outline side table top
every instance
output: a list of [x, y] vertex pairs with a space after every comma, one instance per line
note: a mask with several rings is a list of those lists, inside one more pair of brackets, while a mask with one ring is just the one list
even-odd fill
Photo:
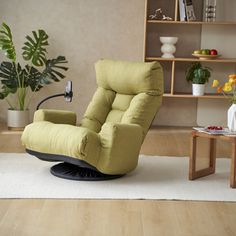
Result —
[[201, 137], [213, 139], [219, 139], [232, 142], [236, 142], [236, 136], [218, 134], [211, 134], [196, 130], [192, 130], [192, 136], [195, 137], [193, 136], [197, 137]]

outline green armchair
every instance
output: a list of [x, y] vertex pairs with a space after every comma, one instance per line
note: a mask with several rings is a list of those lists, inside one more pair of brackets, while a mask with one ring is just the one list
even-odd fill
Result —
[[163, 92], [163, 75], [161, 65], [157, 62], [128, 62], [108, 60], [100, 60], [95, 64], [97, 83], [98, 87], [91, 101], [79, 126], [76, 126], [76, 117], [75, 113], [67, 111], [51, 110], [42, 109], [35, 112], [34, 118], [34, 122], [26, 127], [22, 136], [22, 142], [25, 147], [27, 152], [43, 160], [50, 161], [60, 161], [65, 162], [56, 165], [51, 168], [51, 173], [59, 177], [80, 180], [100, 180], [116, 178], [121, 176], [133, 170], [137, 166], [139, 153], [141, 145], [155, 115], [161, 104]]

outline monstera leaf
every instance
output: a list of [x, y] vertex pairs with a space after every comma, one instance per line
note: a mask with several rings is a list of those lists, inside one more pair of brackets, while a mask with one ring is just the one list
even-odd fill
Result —
[[3, 85], [0, 91], [0, 99], [2, 99], [6, 98], [9, 94], [13, 94], [16, 93], [17, 89], [15, 88], [10, 88], [4, 85]]
[[[61, 64], [67, 63], [66, 58], [63, 56], [59, 56], [55, 59], [47, 60], [45, 66], [46, 64], [46, 66], [43, 72], [42, 71], [41, 82], [46, 84], [46, 83], [54, 81], [57, 82], [61, 79], [65, 78], [65, 77], [62, 73], [58, 71], [58, 69], [66, 71], [68, 70], [68, 68], [64, 66], [60, 65]], [[50, 81], [51, 80], [53, 81]]]
[[4, 50], [5, 52], [6, 57], [12, 60], [12, 61], [16, 61], [16, 54], [14, 44], [13, 44], [11, 31], [9, 27], [9, 26], [4, 23], [2, 23], [2, 26], [0, 30], [0, 50]]
[[[22, 82], [23, 76], [23, 72], [19, 64], [16, 66], [17, 65], [13, 62], [2, 62], [0, 66], [0, 80], [3, 86], [2, 87], [0, 93], [0, 99], [2, 99], [8, 96], [9, 93], [14, 93], [16, 92], [18, 87], [19, 87], [19, 82], [23, 83]], [[19, 81], [17, 78], [17, 71], [18, 73], [19, 77]]]
[[26, 37], [27, 41], [27, 42], [24, 43], [24, 47], [22, 49], [24, 50], [22, 54], [24, 59], [27, 61], [31, 60], [33, 65], [36, 66], [42, 66], [44, 65], [46, 60], [46, 56], [45, 56], [47, 52], [45, 46], [49, 45], [47, 40], [48, 38], [48, 36], [44, 30], [38, 30], [38, 35], [36, 31], [32, 31], [33, 35], [33, 38], [27, 35]]
[[19, 63], [16, 67], [16, 64], [13, 62], [2, 62], [0, 66], [0, 77], [1, 83], [9, 88], [13, 89], [16, 88], [16, 89], [22, 85], [24, 75], [23, 75], [24, 73]]
[[64, 78], [65, 76], [59, 71], [57, 70], [63, 70], [65, 71], [69, 68], [60, 65], [67, 62], [64, 56], [59, 56], [55, 59], [49, 60], [47, 60], [45, 64], [45, 68], [42, 73], [37, 69], [34, 67], [30, 67], [27, 65], [25, 69], [27, 75], [26, 77], [27, 81], [26, 82], [28, 86], [30, 86], [32, 91], [39, 91], [44, 85], [52, 83], [53, 81], [57, 82]]
[[28, 66], [30, 65], [26, 65], [25, 69], [26, 75], [27, 73], [25, 80], [26, 78], [26, 82], [27, 86], [30, 86], [31, 90], [34, 92], [38, 91], [43, 87], [41, 81], [41, 79], [42, 73], [35, 68], [33, 67]]

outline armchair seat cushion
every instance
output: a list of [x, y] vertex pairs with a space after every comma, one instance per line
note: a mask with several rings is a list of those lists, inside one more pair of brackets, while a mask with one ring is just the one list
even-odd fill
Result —
[[84, 160], [93, 166], [97, 166], [98, 159], [100, 152], [100, 139], [98, 134], [86, 128], [82, 127], [78, 127], [70, 125], [64, 124], [56, 124], [46, 121], [42, 121], [38, 122], [35, 122], [27, 126], [24, 131], [22, 137], [22, 141], [26, 148], [33, 151], [50, 154], [58, 154], [76, 158], [82, 160]]

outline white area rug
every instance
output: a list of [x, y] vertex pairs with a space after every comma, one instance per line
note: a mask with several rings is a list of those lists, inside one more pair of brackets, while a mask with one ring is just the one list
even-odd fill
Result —
[[226, 159], [218, 159], [216, 174], [192, 181], [188, 181], [188, 157], [181, 158], [177, 157], [160, 157], [140, 156], [139, 164], [136, 170], [122, 178], [108, 181], [94, 182], [74, 181], [58, 178], [50, 174], [50, 168], [54, 163], [41, 161], [34, 157], [27, 154], [0, 153], [0, 198], [68, 198], [91, 199], [168, 199], [191, 200], [220, 201], [236, 201], [236, 189], [229, 188], [229, 182], [230, 160]]

